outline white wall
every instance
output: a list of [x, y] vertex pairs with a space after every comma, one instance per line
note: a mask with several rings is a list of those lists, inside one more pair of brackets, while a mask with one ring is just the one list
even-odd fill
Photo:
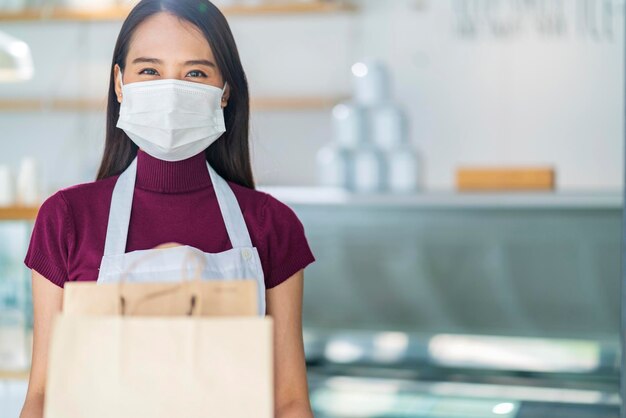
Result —
[[[365, 55], [385, 58], [394, 77], [394, 96], [405, 105], [412, 119], [412, 139], [426, 163], [426, 185], [431, 189], [452, 189], [454, 170], [460, 164], [551, 164], [557, 168], [560, 189], [617, 189], [622, 185], [624, 113], [623, 0], [614, 0], [613, 36], [592, 37], [580, 24], [580, 8], [584, 0], [565, 0], [565, 29], [561, 35], [544, 35], [535, 27], [540, 16], [533, 10], [524, 10], [520, 31], [505, 38], [492, 35], [485, 14], [498, 24], [511, 20], [510, 10], [483, 11], [490, 0], [466, 0], [480, 7], [470, 16], [479, 24], [476, 37], [462, 37], [457, 33], [458, 11], [463, 0], [362, 0], [363, 11], [357, 14], [284, 17], [238, 17], [230, 19], [254, 96], [345, 95], [350, 94], [350, 64]], [[36, 62], [36, 78], [25, 84], [0, 86], [0, 97], [75, 97], [79, 94], [102, 98], [106, 91], [112, 50], [120, 23], [0, 23], [0, 29], [30, 42]], [[95, 174], [103, 136], [104, 114], [80, 113], [0, 113], [0, 162], [15, 166], [23, 155], [33, 155], [42, 160], [48, 192], [73, 183], [91, 180]], [[252, 135], [256, 178], [261, 184], [315, 184], [314, 152], [330, 140], [330, 109], [311, 111], [258, 112], [253, 116]], [[550, 5], [550, 0], [518, 3]]]
[[413, 117], [414, 139], [423, 152], [427, 163], [428, 186], [436, 188], [446, 188], [452, 185], [455, 167], [461, 164], [548, 164], [556, 166], [559, 187], [563, 189], [591, 188], [596, 189], [619, 188], [622, 182], [624, 111], [624, 67], [623, 2], [616, 2], [613, 38], [594, 39], [577, 25], [581, 1], [565, 0], [565, 29], [563, 35], [543, 35], [536, 28], [536, 16], [528, 12], [519, 33], [504, 39], [493, 36], [478, 15], [479, 32], [475, 38], [460, 38], [456, 35], [453, 2], [431, 0], [428, 12], [406, 13], [399, 8], [393, 15], [387, 36], [395, 41], [393, 47], [389, 41], [379, 44], [380, 52], [393, 64], [398, 99], [408, 106]]

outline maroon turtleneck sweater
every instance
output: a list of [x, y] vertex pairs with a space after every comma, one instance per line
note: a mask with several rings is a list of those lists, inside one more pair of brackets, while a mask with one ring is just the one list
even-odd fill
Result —
[[[207, 253], [222, 252], [232, 248], [219, 208], [216, 197], [206, 165], [204, 152], [183, 161], [168, 162], [157, 159], [139, 149], [136, 182], [126, 252], [148, 249], [167, 242], [175, 242], [195, 247]], [[39, 210], [24, 263], [30, 268], [35, 270], [55, 284], [62, 287], [66, 281], [96, 281], [103, 253], [111, 199], [117, 175], [109, 178], [60, 190], [45, 201]], [[307, 241], [303, 226], [292, 209], [269, 194], [228, 182], [238, 201], [253, 243], [259, 253], [264, 273], [266, 288], [273, 288], [315, 260]]]

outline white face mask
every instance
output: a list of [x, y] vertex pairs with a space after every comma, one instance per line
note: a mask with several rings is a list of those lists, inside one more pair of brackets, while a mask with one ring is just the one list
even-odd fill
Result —
[[[132, 83], [122, 86], [123, 95], [117, 127], [123, 130], [137, 146], [155, 158], [167, 161], [180, 161], [191, 157], [206, 149], [226, 131], [223, 111], [221, 102], [227, 83], [222, 89], [209, 85], [174, 79], [162, 79]], [[120, 69], [120, 80], [123, 75]]]

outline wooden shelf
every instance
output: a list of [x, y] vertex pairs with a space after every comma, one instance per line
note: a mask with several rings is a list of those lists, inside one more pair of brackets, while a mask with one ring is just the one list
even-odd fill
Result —
[[0, 112], [15, 111], [44, 111], [48, 110], [57, 111], [106, 111], [106, 103], [104, 100], [72, 99], [56, 99], [50, 100], [28, 99], [0, 99]]
[[269, 2], [258, 5], [243, 5], [226, 7], [222, 9], [224, 14], [233, 16], [242, 15], [259, 15], [282, 14], [326, 14], [354, 12], [358, 9], [355, 5], [341, 1], [310, 1], [308, 2], [277, 2], [273, 3]]
[[[100, 100], [90, 99], [55, 99], [51, 100], [35, 99], [0, 99], [0, 112], [18, 112], [41, 111], [67, 111], [71, 112], [90, 111], [106, 111], [106, 102], [104, 99]], [[330, 108], [346, 98], [342, 97], [298, 97], [272, 98], [268, 97], [264, 98], [251, 99], [251, 108], [255, 111], [280, 111], [303, 110], [321, 110]]]
[[294, 97], [290, 98], [286, 97], [282, 98], [263, 98], [251, 99], [251, 106], [252, 110], [261, 111], [279, 111], [302, 110], [321, 110], [331, 108], [338, 103], [347, 99], [346, 97]]
[[[20, 11], [0, 11], [0, 21], [7, 22], [42, 21], [117, 21], [125, 19], [132, 8], [125, 6], [102, 9], [89, 9], [85, 10], [54, 7], [53, 8], [27, 9]], [[228, 16], [245, 16], [303, 14], [329, 14], [356, 11], [356, 6], [342, 2], [313, 1], [311, 2], [272, 2], [256, 5], [238, 5], [223, 7], [222, 12]]]
[[8, 371], [0, 370], [0, 380], [29, 380], [30, 370], [18, 371]]
[[12, 206], [8, 207], [0, 207], [0, 221], [31, 221], [35, 220], [39, 209], [38, 207], [31, 207]]

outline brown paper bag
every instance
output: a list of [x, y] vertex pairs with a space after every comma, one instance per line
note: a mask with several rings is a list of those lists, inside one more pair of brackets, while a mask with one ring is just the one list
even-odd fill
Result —
[[166, 283], [138, 283], [120, 282], [116, 283], [78, 282], [67, 283], [64, 289], [63, 312], [69, 314], [100, 315], [151, 316], [170, 316], [185, 315], [208, 316], [254, 316], [258, 314], [257, 285], [256, 280], [195, 280]]
[[44, 414], [44, 418], [208, 418], [269, 418], [273, 417], [272, 338], [272, 317], [234, 317], [228, 318], [88, 316], [60, 314], [55, 320], [49, 355], [49, 365]]
[[109, 284], [91, 282], [67, 283], [64, 290], [63, 313], [55, 318], [50, 346], [44, 412], [44, 418], [203, 418], [208, 417], [231, 418], [271, 418], [273, 414], [273, 374], [272, 321], [270, 317], [258, 317], [257, 285], [254, 280], [197, 280], [166, 283], [136, 283], [123, 281]]

